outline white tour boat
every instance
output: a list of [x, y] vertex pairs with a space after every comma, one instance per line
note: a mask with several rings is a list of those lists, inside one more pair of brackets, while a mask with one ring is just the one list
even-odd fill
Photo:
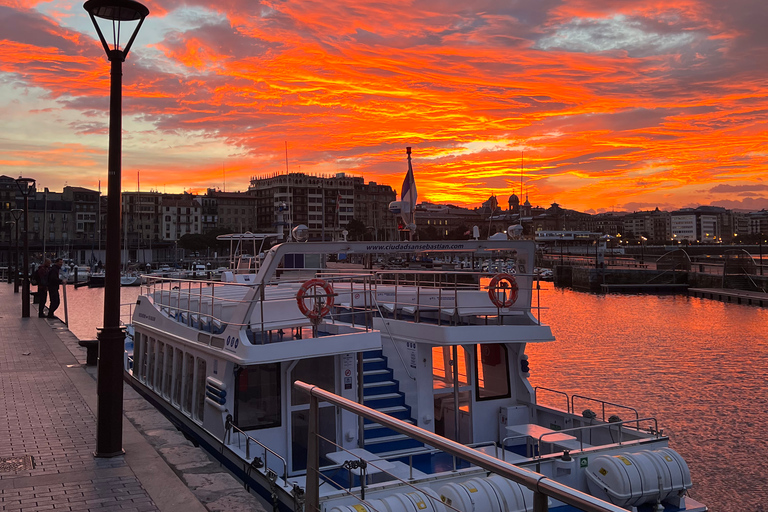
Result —
[[[551, 329], [538, 320], [537, 276], [534, 272], [534, 241], [283, 243], [268, 250], [249, 283], [152, 278], [134, 308], [125, 360], [126, 380], [276, 510], [342, 512], [398, 511], [481, 512], [609, 510], [704, 512], [707, 508], [687, 495], [692, 482], [686, 461], [673, 449], [654, 418], [644, 417], [634, 409], [603, 401], [533, 388], [529, 382], [527, 344], [554, 341]], [[497, 274], [456, 269], [456, 265], [424, 270], [407, 268], [408, 260], [437, 255], [441, 261], [505, 260], [513, 271]], [[396, 256], [403, 258], [405, 269], [383, 269], [372, 263]], [[562, 408], [538, 404], [537, 393], [560, 397]], [[349, 268], [326, 265], [327, 259], [349, 261]], [[326, 394], [321, 400], [306, 393], [310, 388]]]

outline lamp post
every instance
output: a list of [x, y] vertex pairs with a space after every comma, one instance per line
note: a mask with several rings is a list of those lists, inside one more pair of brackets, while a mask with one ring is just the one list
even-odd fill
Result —
[[[12, 247], [10, 239], [12, 236], [13, 227], [17, 225], [15, 220], [13, 221], [7, 221], [6, 224], [8, 226], [9, 236], [8, 261], [8, 268], [7, 283], [10, 284], [11, 282], [13, 271], [13, 259], [15, 252], [15, 241], [12, 249]], [[18, 292], [18, 288], [14, 291]], [[16, 281], [14, 277], [14, 284]]]
[[[126, 58], [135, 38], [149, 11], [145, 6], [135, 0], [87, 0], [83, 8], [88, 12], [111, 65], [109, 146], [108, 167], [108, 201], [107, 205], [104, 310], [104, 326], [98, 331], [99, 353], [97, 372], [97, 414], [96, 457], [111, 457], [123, 454], [122, 442], [123, 388], [122, 377], [125, 334], [120, 324], [120, 271], [121, 263], [120, 240], [121, 216], [121, 157], [122, 63]], [[121, 26], [122, 22], [138, 22], [124, 47], [120, 49]], [[106, 20], [113, 30], [112, 48], [107, 42], [95, 18]]]
[[647, 242], [647, 238], [643, 236], [640, 237], [641, 241], [641, 254], [640, 263], [643, 264], [644, 264], [644, 245], [646, 240]]
[[28, 318], [30, 315], [30, 292], [29, 269], [29, 238], [28, 233], [29, 225], [28, 221], [29, 203], [29, 196], [34, 189], [35, 180], [31, 178], [27, 178], [19, 177], [16, 181], [18, 187], [24, 199], [24, 206], [23, 210], [24, 216], [24, 226], [23, 253], [24, 257], [23, 264], [22, 308], [22, 318]]
[[14, 293], [19, 293], [19, 222], [24, 211], [24, 210], [16, 208], [11, 210], [11, 214], [15, 220], [14, 222], [16, 230], [15, 237], [14, 264]]

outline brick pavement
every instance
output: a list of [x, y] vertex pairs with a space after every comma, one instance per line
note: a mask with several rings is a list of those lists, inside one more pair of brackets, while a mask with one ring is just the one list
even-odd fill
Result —
[[124, 446], [127, 455], [106, 459], [93, 457], [96, 431], [95, 405], [96, 399], [96, 382], [84, 367], [85, 355], [74, 337], [59, 321], [38, 318], [34, 305], [29, 318], [21, 319], [20, 293], [14, 295], [12, 286], [0, 282], [0, 511], [84, 511], [161, 512], [179, 510], [198, 512], [207, 510], [128, 421], [124, 421]]

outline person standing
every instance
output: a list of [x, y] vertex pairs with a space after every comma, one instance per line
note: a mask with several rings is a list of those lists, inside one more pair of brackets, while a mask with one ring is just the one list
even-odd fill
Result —
[[41, 318], [45, 316], [44, 310], [48, 294], [48, 275], [51, 265], [51, 260], [46, 257], [43, 263], [36, 271], [38, 289], [39, 311], [39, 317]]
[[63, 282], [60, 277], [59, 272], [63, 263], [63, 258], [57, 258], [54, 263], [49, 272], [47, 281], [50, 298], [50, 303], [47, 318], [55, 318], [54, 313], [60, 304], [59, 286]]

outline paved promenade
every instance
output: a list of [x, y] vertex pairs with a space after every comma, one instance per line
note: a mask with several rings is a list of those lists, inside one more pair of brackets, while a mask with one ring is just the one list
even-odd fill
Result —
[[[37, 305], [32, 305], [30, 318], [21, 319], [21, 293], [14, 294], [12, 285], [0, 284], [0, 511], [46, 511], [201, 512], [221, 510], [264, 510], [227, 474], [209, 472], [214, 465], [201, 450], [192, 447], [171, 427], [162, 424], [163, 418], [132, 390], [126, 389], [126, 413], [140, 428], [124, 417], [123, 443], [126, 455], [107, 459], [94, 458], [96, 430], [96, 392], [95, 369], [85, 366], [85, 351], [61, 321], [37, 318]], [[168, 445], [167, 452], [199, 471], [185, 474], [183, 467], [174, 467], [154, 447], [168, 442], [174, 434], [182, 439]], [[153, 429], [142, 434], [142, 422]]]

